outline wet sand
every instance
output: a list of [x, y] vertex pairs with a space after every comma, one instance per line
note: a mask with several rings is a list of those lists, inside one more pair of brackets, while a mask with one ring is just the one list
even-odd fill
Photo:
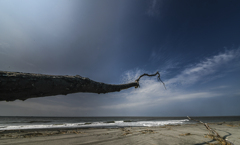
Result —
[[[135, 127], [113, 128], [86, 128], [50, 129], [42, 129], [22, 130], [18, 130], [0, 131], [0, 145], [93, 145], [142, 145], [196, 145], [203, 145], [207, 143], [205, 142], [217, 143], [207, 135], [209, 133], [207, 129], [202, 124], [198, 124], [178, 125], [170, 125], [155, 127]], [[209, 126], [217, 131], [222, 137], [226, 137], [228, 141], [232, 142], [236, 145], [240, 144], [240, 121], [236, 121], [232, 122], [214, 123], [209, 123]]]

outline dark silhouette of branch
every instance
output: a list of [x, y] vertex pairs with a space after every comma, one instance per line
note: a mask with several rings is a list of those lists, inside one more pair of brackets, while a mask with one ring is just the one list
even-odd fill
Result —
[[107, 84], [91, 80], [88, 78], [82, 77], [78, 75], [74, 76], [49, 75], [37, 74], [30, 73], [14, 72], [0, 71], [0, 101], [13, 101], [17, 99], [22, 100], [26, 100], [26, 99], [39, 97], [59, 95], [65, 95], [73, 93], [83, 92], [98, 93], [98, 94], [102, 93], [106, 93], [119, 91], [133, 87], [138, 88], [139, 86], [139, 81], [141, 77], [146, 76], [153, 76], [158, 75], [158, 79], [162, 82], [159, 72], [155, 74], [151, 75], [145, 74], [142, 75], [134, 82], [123, 84], [116, 85], [112, 84]]
[[[149, 77], [158, 75], [158, 80], [162, 82], [166, 90], [166, 88], [165, 84], [160, 78], [160, 73], [158, 71], [154, 74], [152, 74], [150, 75], [145, 73], [140, 76], [139, 77], [137, 80], [134, 81], [139, 82], [140, 78], [144, 76], [149, 76]], [[140, 86], [139, 85], [139, 87], [140, 87]]]
[[187, 116], [189, 120], [192, 120], [198, 122], [202, 124], [209, 130], [210, 134], [210, 135], [212, 138], [212, 139], [217, 141], [223, 145], [234, 145], [234, 144], [227, 140], [223, 137], [220, 136], [214, 129], [210, 128], [210, 126], [208, 124], [198, 120], [190, 118], [191, 117]]

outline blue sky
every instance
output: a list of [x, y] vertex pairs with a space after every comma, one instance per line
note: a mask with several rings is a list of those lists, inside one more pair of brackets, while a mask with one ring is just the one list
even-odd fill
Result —
[[225, 0], [213, 0], [209, 1], [195, 0], [123, 0], [119, 1], [105, 0], [71, 0], [67, 1], [59, 0], [38, 0], [34, 1], [26, 0], [21, 1], [15, 0], [1, 0], [0, 5], [0, 70], [60, 75], [80, 75], [103, 83], [119, 84], [133, 81], [143, 73], [154, 73], [159, 70], [162, 80], [166, 83], [167, 91], [156, 78], [143, 78], [140, 82], [141, 88], [131, 88], [120, 92], [104, 94], [81, 93], [30, 99], [24, 101], [0, 102], [0, 115], [51, 116], [213, 116], [240, 115], [240, 74], [240, 2], [236, 0], [229, 1]]

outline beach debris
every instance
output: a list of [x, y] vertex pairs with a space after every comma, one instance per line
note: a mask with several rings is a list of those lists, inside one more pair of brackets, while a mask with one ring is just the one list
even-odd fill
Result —
[[29, 132], [31, 133], [27, 133], [20, 136], [26, 138], [34, 137], [47, 135], [43, 133], [33, 132]]
[[179, 124], [166, 124], [168, 125], [160, 126], [158, 127], [162, 128], [166, 128], [168, 130], [172, 130], [172, 127], [177, 126], [182, 126]]
[[141, 134], [145, 134], [149, 133], [147, 134], [155, 133], [153, 130], [150, 129], [139, 131], [143, 133]]
[[188, 136], [193, 134], [190, 133], [182, 133], [184, 134], [179, 134], [179, 136]]
[[133, 134], [132, 133], [129, 129], [122, 128], [124, 129], [121, 130], [125, 132], [121, 135], [125, 136], [129, 134]]
[[17, 134], [12, 133], [0, 134], [0, 138], [28, 138], [35, 137], [44, 136], [48, 136], [60, 134], [83, 134], [85, 133], [78, 130], [59, 130], [55, 131], [40, 131], [42, 132], [34, 131], [35, 132], [22, 131], [20, 132], [19, 130]]
[[226, 126], [231, 127], [238, 127], [236, 125], [232, 124], [225, 124]]
[[221, 137], [214, 129], [210, 128], [210, 126], [208, 124], [198, 120], [190, 118], [191, 117], [187, 116], [189, 120], [192, 120], [198, 122], [202, 124], [209, 130], [209, 134], [207, 135], [205, 135], [205, 137], [210, 138], [213, 140], [217, 141], [217, 143], [212, 143], [206, 142], [207, 144], [212, 145], [220, 145], [218, 144], [223, 145], [234, 145], [233, 143], [227, 140], [226, 139], [225, 137]]
[[181, 124], [167, 124], [164, 126], [181, 126]]
[[172, 127], [166, 127], [167, 130], [172, 130]]

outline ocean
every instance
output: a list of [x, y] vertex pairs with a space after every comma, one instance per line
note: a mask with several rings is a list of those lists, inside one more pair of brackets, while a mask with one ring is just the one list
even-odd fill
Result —
[[[142, 127], [146, 126], [150, 127], [155, 126], [172, 125], [183, 124], [187, 124], [198, 123], [187, 119], [187, 117], [25, 117], [21, 116], [15, 117], [11, 116], [0, 116], [0, 130], [8, 130], [31, 129], [36, 129], [59, 128], [97, 128], [95, 127], [101, 128], [105, 128], [128, 127]], [[217, 122], [240, 121], [240, 116], [223, 116], [219, 117], [191, 117], [198, 120], [200, 120], [206, 123]]]

